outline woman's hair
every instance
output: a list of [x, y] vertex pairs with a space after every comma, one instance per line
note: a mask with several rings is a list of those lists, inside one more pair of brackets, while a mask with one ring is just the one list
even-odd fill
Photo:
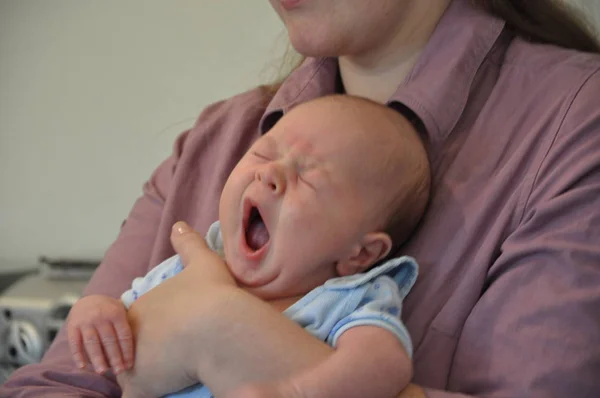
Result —
[[594, 35], [594, 30], [581, 12], [564, 0], [471, 0], [474, 4], [478, 5], [489, 13], [506, 21], [508, 27], [517, 35], [532, 42], [556, 45], [562, 47], [587, 52], [600, 53], [600, 44]]

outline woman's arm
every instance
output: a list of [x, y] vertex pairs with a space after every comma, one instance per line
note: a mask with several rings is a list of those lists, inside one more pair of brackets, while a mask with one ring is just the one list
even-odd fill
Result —
[[[188, 228], [181, 229], [180, 222], [173, 228], [174, 236], [173, 243], [186, 266], [184, 270], [139, 298], [131, 307], [128, 314], [136, 339], [136, 366], [120, 380], [124, 383], [128, 396], [147, 395], [158, 396], [181, 389], [196, 382], [200, 379], [217, 395], [251, 381], [262, 380], [271, 380], [281, 375], [286, 366], [293, 370], [302, 369], [316, 363], [330, 352], [330, 348], [316, 340], [293, 322], [276, 311], [268, 304], [235, 286], [230, 275], [222, 273], [222, 259], [215, 255], [211, 258], [216, 264], [211, 264], [206, 254], [206, 246], [200, 235]], [[299, 343], [307, 348], [299, 355], [289, 355], [286, 341]], [[245, 356], [254, 358], [252, 365], [236, 359], [241, 349]], [[211, 350], [210, 346], [228, 347], [221, 350]], [[242, 339], [235, 337], [240, 333], [244, 334]], [[282, 340], [278, 333], [286, 335]], [[253, 341], [253, 336], [260, 337]]]

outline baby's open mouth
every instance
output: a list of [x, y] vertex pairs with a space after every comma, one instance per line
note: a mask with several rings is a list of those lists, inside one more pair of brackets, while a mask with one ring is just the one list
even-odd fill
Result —
[[257, 251], [264, 247], [268, 243], [270, 236], [260, 213], [257, 207], [252, 207], [249, 215], [245, 231], [245, 236], [248, 247], [254, 251]]

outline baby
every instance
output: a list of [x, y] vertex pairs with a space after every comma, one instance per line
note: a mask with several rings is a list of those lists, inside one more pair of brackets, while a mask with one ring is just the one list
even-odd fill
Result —
[[[365, 99], [347, 96], [328, 96], [299, 105], [282, 117], [272, 129], [255, 142], [232, 171], [224, 187], [219, 206], [219, 220], [210, 227], [206, 240], [209, 247], [220, 254], [239, 287], [267, 302], [288, 299], [291, 304], [283, 313], [312, 334], [336, 348], [336, 355], [361, 345], [388, 344], [388, 349], [345, 365], [352, 368], [377, 367], [378, 378], [356, 377], [339, 382], [342, 369], [328, 366], [319, 377], [329, 397], [348, 396], [348, 391], [370, 391], [370, 396], [395, 396], [409, 383], [412, 376], [412, 346], [409, 335], [400, 318], [402, 302], [416, 280], [417, 264], [409, 257], [389, 258], [416, 227], [426, 207], [430, 186], [429, 166], [424, 148], [412, 124], [396, 111]], [[120, 300], [104, 296], [90, 296], [80, 299], [70, 312], [67, 329], [72, 353], [77, 366], [84, 368], [90, 360], [96, 372], [103, 373], [110, 367], [117, 375], [133, 366], [134, 341], [125, 310], [140, 296], [184, 268], [177, 255], [154, 267], [144, 278], [136, 278], [131, 289], [124, 293]], [[211, 397], [208, 388], [199, 384], [168, 396]], [[364, 326], [372, 329], [368, 341], [358, 333]]]

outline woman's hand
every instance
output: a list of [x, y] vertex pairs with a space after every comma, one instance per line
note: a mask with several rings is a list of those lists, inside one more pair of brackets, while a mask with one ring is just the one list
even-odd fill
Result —
[[220, 284], [236, 286], [235, 281], [224, 259], [208, 247], [204, 238], [184, 222], [181, 221], [174, 224], [172, 228], [171, 242], [175, 250], [180, 256], [185, 268], [183, 272], [188, 278], [197, 278], [197, 289], [206, 284]]
[[118, 380], [126, 397], [147, 396], [161, 396], [199, 382], [196, 372], [197, 367], [198, 347], [205, 344], [196, 334], [201, 328], [211, 324], [206, 315], [214, 316], [212, 309], [216, 303], [223, 302], [230, 293], [238, 290], [225, 262], [218, 255], [208, 248], [203, 238], [186, 224], [179, 222], [174, 225], [172, 231], [172, 243], [185, 265], [184, 270], [146, 293], [133, 303], [127, 315], [136, 340], [136, 362], [132, 370], [119, 375]]
[[[217, 396], [231, 396], [231, 392], [248, 385], [245, 393], [250, 394], [256, 391], [250, 383], [268, 380], [283, 380], [302, 370], [315, 365], [331, 354], [333, 350], [267, 304], [236, 286], [224, 263], [216, 254], [207, 252], [203, 238], [184, 224], [177, 223], [173, 228], [172, 243], [187, 267], [181, 272], [140, 297], [130, 308], [128, 316], [136, 341], [136, 361], [133, 369], [120, 375], [119, 382], [123, 388], [125, 397], [160, 396], [179, 390], [201, 381]], [[281, 387], [273, 389], [273, 385], [257, 385], [273, 394], [281, 394]]]

